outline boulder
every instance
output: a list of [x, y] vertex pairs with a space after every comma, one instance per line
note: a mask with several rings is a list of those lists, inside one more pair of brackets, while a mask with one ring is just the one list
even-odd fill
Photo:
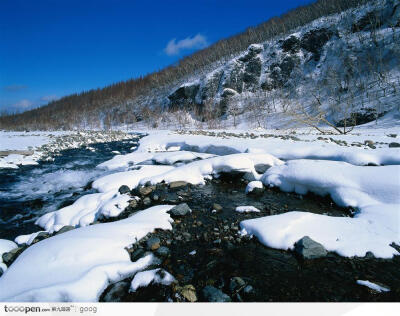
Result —
[[314, 259], [322, 257], [326, 257], [327, 253], [326, 249], [319, 243], [313, 240], [309, 237], [305, 236], [295, 243], [295, 247], [294, 248], [295, 252], [305, 259]]
[[389, 144], [389, 148], [399, 148], [400, 146], [400, 144], [396, 142], [392, 142]]
[[186, 203], [182, 203], [180, 204], [175, 206], [167, 212], [170, 214], [174, 216], [183, 216], [187, 215], [187, 214], [192, 212], [192, 211]]

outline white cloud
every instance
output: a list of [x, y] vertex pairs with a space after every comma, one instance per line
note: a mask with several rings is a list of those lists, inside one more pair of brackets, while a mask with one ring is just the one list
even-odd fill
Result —
[[58, 99], [60, 98], [56, 95], [49, 95], [41, 97], [41, 99], [39, 100], [46, 102], [50, 102]]
[[200, 34], [198, 34], [193, 37], [188, 37], [184, 39], [177, 41], [176, 42], [176, 38], [170, 40], [164, 50], [165, 53], [170, 56], [177, 55], [183, 50], [194, 49], [199, 49], [208, 46], [208, 43], [206, 37]]
[[26, 109], [32, 106], [33, 104], [30, 100], [26, 99], [23, 99], [19, 101], [13, 105], [15, 108]]

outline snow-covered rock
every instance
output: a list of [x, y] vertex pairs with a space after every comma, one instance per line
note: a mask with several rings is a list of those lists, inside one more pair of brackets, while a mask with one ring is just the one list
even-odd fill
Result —
[[169, 285], [175, 281], [175, 279], [171, 274], [166, 271], [162, 269], [158, 268], [159, 269], [156, 269], [140, 272], [135, 275], [131, 283], [130, 290], [131, 292], [135, 292], [138, 288], [143, 287], [145, 287], [151, 284], [156, 284]]
[[109, 284], [120, 280], [134, 274], [150, 265], [154, 259], [152, 255], [144, 257], [135, 262], [130, 262], [130, 257], [125, 248], [156, 229], [171, 229], [171, 218], [167, 212], [172, 206], [160, 205], [136, 213], [132, 216], [120, 221], [80, 228], [49, 238], [37, 243], [25, 250], [9, 268], [0, 279], [0, 301], [97, 301], [100, 295]]

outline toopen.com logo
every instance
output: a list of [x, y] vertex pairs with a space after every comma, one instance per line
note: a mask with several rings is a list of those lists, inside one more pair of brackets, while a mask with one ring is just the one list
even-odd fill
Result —
[[36, 306], [24, 306], [20, 305], [10, 306], [4, 305], [4, 309], [6, 313], [12, 312], [16, 312], [23, 313], [27, 314], [31, 312], [41, 312], [41, 308]]

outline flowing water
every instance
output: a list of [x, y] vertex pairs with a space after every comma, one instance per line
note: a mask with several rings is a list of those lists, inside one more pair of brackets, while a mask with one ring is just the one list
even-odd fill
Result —
[[95, 151], [83, 148], [64, 150], [52, 162], [41, 161], [38, 165], [22, 166], [18, 169], [0, 169], [0, 239], [13, 239], [18, 235], [30, 233], [40, 230], [34, 223], [36, 219], [45, 213], [50, 212], [71, 204], [81, 196], [92, 192], [90, 184], [94, 179], [107, 173], [107, 171], [96, 168], [97, 165], [115, 156], [114, 151], [118, 151], [122, 154], [129, 153], [137, 144], [137, 140], [126, 140], [124, 141], [93, 144], [91, 146]]

